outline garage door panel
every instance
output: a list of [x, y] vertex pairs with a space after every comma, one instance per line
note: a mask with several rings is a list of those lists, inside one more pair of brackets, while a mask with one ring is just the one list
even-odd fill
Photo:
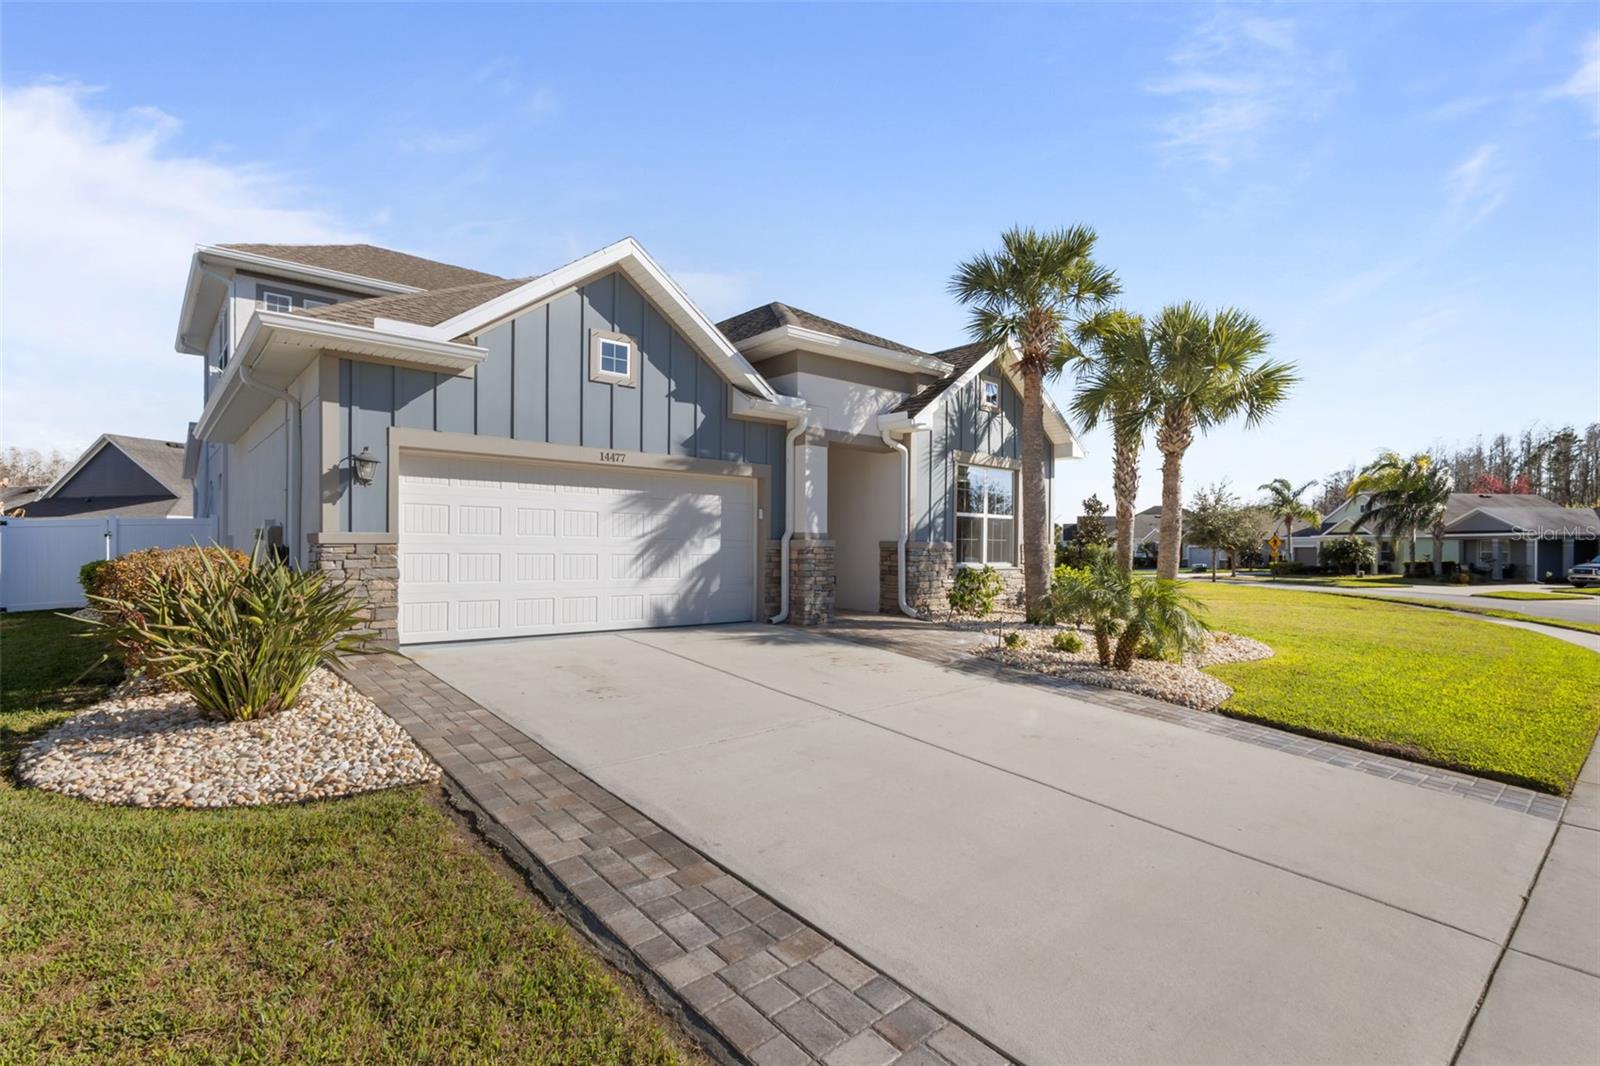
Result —
[[754, 607], [755, 513], [751, 480], [634, 470], [428, 456], [404, 459], [399, 480], [401, 641], [414, 642], [748, 620]]

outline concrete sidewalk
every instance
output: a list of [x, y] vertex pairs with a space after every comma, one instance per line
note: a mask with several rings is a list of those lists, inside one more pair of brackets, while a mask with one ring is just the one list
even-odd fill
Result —
[[1002, 1049], [1027, 1062], [1448, 1061], [1454, 1056], [1552, 837], [1553, 823], [1072, 699], [786, 628], [722, 627], [432, 647], [412, 652], [419, 662]]

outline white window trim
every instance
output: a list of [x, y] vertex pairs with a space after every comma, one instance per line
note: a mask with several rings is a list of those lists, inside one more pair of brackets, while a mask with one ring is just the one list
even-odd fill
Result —
[[[1020, 486], [1020, 472], [1014, 468], [971, 462], [957, 462], [952, 483], [952, 507], [956, 509], [959, 496], [959, 479], [961, 467], [976, 468], [1004, 473], [1012, 478], [1013, 513], [1007, 517], [984, 513], [955, 511], [954, 542], [958, 568], [979, 568], [990, 565], [998, 569], [1018, 569], [1021, 555], [1021, 546], [1019, 537], [1021, 509]], [[988, 528], [991, 520], [1011, 522], [1013, 561], [991, 563], [988, 558]], [[960, 518], [980, 519], [980, 560], [960, 560]]]
[[[627, 387], [635, 387], [637, 380], [640, 354], [639, 347], [633, 338], [627, 335], [610, 331], [592, 330], [590, 350], [590, 380]], [[603, 368], [601, 354], [604, 343], [621, 344], [628, 349], [628, 371], [621, 374]]]
[[271, 305], [271, 298], [277, 297], [287, 302], [288, 306], [287, 311], [292, 312], [294, 308], [294, 298], [291, 294], [275, 290], [262, 289], [259, 294], [259, 301], [262, 307], [270, 311], [280, 311]]
[[[980, 405], [984, 411], [998, 411], [1001, 404], [1000, 382], [980, 377], [979, 384]], [[992, 402], [988, 398], [988, 391], [990, 387], [994, 389], [995, 398]]]

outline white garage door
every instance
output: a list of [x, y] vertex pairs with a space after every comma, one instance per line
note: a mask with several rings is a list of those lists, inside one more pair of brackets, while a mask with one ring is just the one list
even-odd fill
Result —
[[751, 620], [754, 612], [755, 519], [752, 480], [635, 470], [616, 467], [420, 455], [403, 457], [399, 479], [399, 640], [409, 643]]

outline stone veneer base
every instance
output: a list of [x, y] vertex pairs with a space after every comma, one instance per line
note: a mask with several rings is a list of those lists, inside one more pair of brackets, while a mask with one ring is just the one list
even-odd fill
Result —
[[363, 623], [359, 631], [371, 635], [371, 647], [389, 650], [398, 649], [398, 541], [391, 535], [320, 533], [310, 537], [310, 566], [325, 573], [331, 585], [350, 587], [362, 604], [360, 615]]

